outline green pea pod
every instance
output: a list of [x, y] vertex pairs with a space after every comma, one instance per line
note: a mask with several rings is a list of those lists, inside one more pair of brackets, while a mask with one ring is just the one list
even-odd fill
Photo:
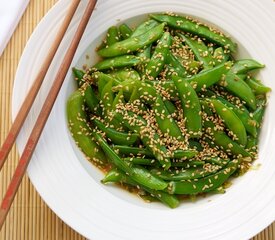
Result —
[[222, 47], [218, 47], [220, 48], [216, 48], [213, 53], [213, 57], [214, 65], [215, 66], [219, 65], [229, 60], [230, 56]]
[[118, 68], [129, 67], [137, 65], [139, 62], [140, 64], [140, 58], [136, 56], [132, 55], [122, 55], [124, 56], [119, 56], [111, 58], [106, 59], [101, 61], [94, 65], [92, 69], [94, 71], [102, 71], [110, 69]]
[[93, 135], [100, 146], [108, 157], [109, 161], [119, 169], [130, 175], [132, 179], [138, 183], [143, 185], [151, 189], [159, 190], [163, 190], [167, 187], [167, 183], [164, 181], [152, 175], [149, 171], [144, 168], [140, 167], [135, 167], [131, 166], [126, 162], [121, 159], [112, 149], [102, 137], [101, 135], [93, 131]]
[[[158, 161], [156, 159], [152, 158], [151, 159], [145, 158], [131, 157], [127, 157], [129, 158], [123, 158], [123, 160], [131, 163], [137, 165], [153, 166], [157, 166], [160, 167], [160, 165]], [[196, 160], [184, 160], [184, 161], [172, 159], [174, 160], [171, 162], [171, 166], [174, 167], [182, 167], [186, 168], [202, 166], [206, 163], [204, 161]], [[219, 165], [221, 165], [220, 163]]]
[[108, 116], [108, 113], [113, 110], [112, 109], [114, 98], [114, 94], [112, 90], [113, 82], [111, 81], [104, 86], [101, 93], [100, 94], [100, 98], [103, 105], [103, 112], [104, 116]]
[[229, 71], [226, 75], [224, 81], [220, 81], [220, 83], [219, 84], [224, 87], [230, 92], [231, 92], [238, 97], [246, 102], [247, 106], [248, 106], [253, 110], [257, 109], [256, 108], [256, 101], [255, 96], [252, 91], [250, 87], [240, 78], [231, 71]]
[[[148, 45], [143, 48], [138, 50], [137, 55], [137, 56], [141, 58], [141, 62], [137, 67], [138, 71], [140, 72], [141, 76], [144, 76], [145, 70], [145, 68], [148, 62], [150, 61], [151, 57], [151, 50], [152, 44]], [[158, 22], [154, 20], [149, 20], [139, 25], [134, 32], [132, 36], [133, 37], [139, 36], [139, 35], [143, 34], [149, 30], [157, 26], [158, 24]]]
[[174, 181], [170, 182], [168, 188], [168, 192], [172, 194], [195, 194], [207, 192], [211, 191], [221, 186], [237, 169], [239, 164], [239, 160], [231, 160], [225, 168], [212, 175], [205, 177], [197, 179], [184, 181]]
[[144, 22], [137, 26], [137, 27], [134, 31], [131, 37], [134, 37], [139, 36], [154, 28], [160, 24], [157, 21], [153, 20], [149, 20], [145, 22]]
[[202, 111], [208, 115], [209, 116], [213, 116], [213, 113], [210, 108], [208, 103], [207, 102], [207, 101], [200, 99], [200, 103], [201, 105]]
[[132, 30], [127, 24], [124, 23], [119, 26], [119, 31], [121, 35], [124, 40], [128, 38], [132, 35], [133, 31]]
[[190, 82], [194, 87], [196, 91], [200, 91], [201, 89], [205, 89], [220, 81], [227, 73], [229, 71], [231, 64], [231, 62], [227, 62], [223, 64], [222, 64], [208, 70], [206, 70], [195, 75], [189, 78], [187, 78], [188, 82]]
[[187, 72], [185, 68], [181, 63], [177, 57], [172, 54], [172, 52], [168, 51], [166, 59], [166, 64], [167, 64], [172, 67], [177, 74], [177, 75], [181, 77], [185, 77], [187, 76]]
[[261, 64], [258, 62], [252, 59], [244, 59], [236, 61], [236, 62], [231, 69], [231, 71], [235, 74], [243, 74], [248, 72], [252, 70], [259, 69], [265, 67], [265, 65]]
[[145, 47], [145, 48], [138, 50], [137, 54], [136, 54], [141, 60], [140, 64], [136, 67], [136, 68], [142, 77], [143, 80], [145, 78], [145, 74], [146, 66], [150, 60], [151, 58], [151, 52], [152, 44], [149, 44], [151, 45]]
[[235, 52], [236, 50], [236, 43], [235, 43], [229, 38], [220, 33], [212, 31], [211, 30], [210, 28], [204, 25], [198, 23], [194, 21], [194, 20], [187, 17], [177, 16], [173, 16], [161, 14], [151, 14], [150, 17], [160, 22], [166, 22], [170, 27], [194, 34], [204, 38], [211, 42], [212, 42], [229, 49], [230, 51]]
[[154, 104], [155, 101], [157, 96], [157, 92], [155, 88], [150, 85], [149, 83], [142, 81], [137, 81], [129, 80], [121, 83], [114, 87], [113, 86], [113, 91], [118, 91], [122, 89], [125, 95], [126, 94], [130, 94], [130, 97], [134, 90], [135, 89], [137, 89], [137, 93], [141, 101], [145, 102], [147, 104]]
[[163, 101], [159, 95], [156, 99], [154, 106], [153, 104], [153, 109], [155, 113], [155, 117], [159, 128], [161, 130], [163, 134], [167, 134], [169, 136], [177, 139], [178, 140], [183, 140], [184, 138], [180, 129], [174, 119], [170, 116], [169, 112], [165, 106], [164, 102]]
[[112, 26], [108, 29], [107, 33], [106, 42], [106, 44], [108, 47], [112, 45], [120, 40], [119, 32], [116, 26]]
[[135, 86], [132, 92], [130, 97], [129, 102], [132, 103], [136, 100], [139, 99], [139, 95], [138, 91], [136, 87]]
[[94, 91], [90, 85], [86, 83], [84, 83], [81, 88], [81, 92], [82, 90], [84, 93], [85, 103], [91, 112], [99, 116], [101, 116], [102, 112], [102, 110], [99, 104], [99, 100]]
[[186, 160], [182, 161], [182, 160], [173, 159], [173, 161], [171, 161], [171, 166], [174, 167], [180, 167], [185, 168], [196, 167], [203, 166], [205, 163], [205, 161], [190, 159], [191, 160]]
[[262, 123], [263, 118], [265, 111], [265, 106], [264, 104], [259, 106], [258, 106], [256, 110], [253, 113], [253, 118], [257, 123], [257, 128], [259, 129]]
[[111, 76], [117, 79], [121, 82], [122, 82], [126, 80], [139, 80], [141, 79], [139, 73], [136, 71], [132, 69], [119, 69], [114, 71], [113, 71], [109, 73]]
[[168, 185], [166, 182], [150, 173], [148, 170], [140, 166], [132, 166], [132, 168], [133, 174], [130, 175], [132, 179], [139, 183], [140, 184], [151, 189], [158, 190], [164, 190]]
[[119, 155], [134, 156], [143, 156], [151, 158], [155, 158], [154, 157], [153, 153], [149, 150], [145, 148], [133, 147], [126, 146], [122, 145], [114, 145], [113, 148], [116, 152], [117, 150]]
[[[186, 64], [186, 69], [189, 76], [189, 77], [194, 75], [198, 74], [201, 68], [201, 62], [194, 60], [190, 60], [192, 61], [187, 61]], [[200, 72], [201, 73], [202, 73], [208, 69], [205, 69]]]
[[118, 42], [107, 48], [102, 49], [98, 51], [98, 54], [103, 57], [113, 57], [121, 55], [128, 54], [144, 47], [149, 45], [157, 40], [163, 35], [163, 31], [164, 27], [167, 24], [163, 23], [142, 34], [135, 37], [131, 37], [125, 40]]
[[121, 181], [122, 180], [122, 176], [118, 170], [116, 169], [112, 169], [109, 171], [108, 172], [101, 181], [101, 183], [105, 184], [110, 182], [114, 182], [116, 183]]
[[158, 161], [154, 159], [143, 158], [139, 158], [135, 157], [137, 158], [131, 157], [127, 157], [129, 158], [123, 158], [123, 160], [131, 163], [135, 165], [139, 165], [152, 166], [157, 165]]
[[176, 159], [189, 159], [195, 157], [198, 153], [198, 151], [191, 149], [187, 150], [177, 149], [179, 150], [174, 150], [172, 153], [171, 158]]
[[256, 95], [266, 94], [267, 93], [271, 91], [271, 88], [268, 87], [264, 85], [258, 80], [257, 80], [254, 78], [248, 78], [247, 77], [246, 82], [248, 85]]
[[220, 100], [211, 98], [213, 99], [208, 99], [208, 101], [213, 108], [214, 108], [216, 112], [220, 117], [223, 121], [227, 127], [232, 133], [235, 137], [237, 139], [235, 139], [240, 145], [245, 146], [246, 146], [247, 138], [246, 130], [242, 122], [234, 112], [233, 110], [232, 110], [220, 101]]
[[223, 165], [217, 165], [215, 166], [211, 165], [199, 167], [193, 167], [186, 169], [174, 170], [164, 171], [161, 169], [152, 169], [151, 172], [153, 174], [164, 180], [169, 181], [175, 181], [190, 180], [202, 178], [211, 175], [215, 173], [223, 167], [229, 162], [225, 160]]
[[239, 145], [229, 137], [228, 137], [226, 133], [220, 130], [215, 129], [215, 125], [212, 122], [206, 121], [205, 120], [204, 125], [207, 129], [205, 131], [210, 133], [211, 137], [215, 144], [225, 152], [229, 154], [231, 154], [237, 157], [241, 156], [242, 157], [251, 157], [251, 156], [244, 148]]
[[154, 104], [154, 103], [156, 100], [157, 96], [157, 92], [155, 88], [148, 83], [143, 81], [136, 81], [128, 80], [130, 81], [125, 81], [121, 83], [115, 87], [113, 87], [113, 91], [116, 91], [122, 89], [124, 93], [132, 93], [135, 88], [137, 89], [140, 100], [146, 103], [150, 104]]
[[208, 52], [208, 48], [201, 39], [197, 40], [191, 38], [186, 35], [185, 35], [178, 33], [178, 36], [182, 38], [184, 42], [188, 45], [193, 52], [197, 60], [201, 62], [203, 64], [204, 68], [212, 68], [214, 63], [213, 59], [209, 51]]
[[[92, 73], [91, 77], [93, 78], [95, 82], [98, 86], [98, 91], [101, 92], [100, 89], [101, 87], [101, 91], [102, 89], [107, 82], [112, 81], [114, 86], [118, 85], [122, 82], [120, 80], [108, 74], [106, 74], [102, 72], [96, 72]], [[101, 86], [99, 86], [99, 82], [101, 81], [103, 85]]]
[[247, 75], [248, 74], [237, 74], [238, 77], [243, 80], [246, 81]]
[[222, 102], [224, 104], [234, 112], [242, 122], [247, 132], [253, 136], [256, 137], [257, 133], [256, 126], [257, 125], [255, 120], [251, 117], [249, 112], [244, 109], [239, 108], [233, 104], [229, 102], [225, 99], [219, 96], [215, 96], [215, 98]]
[[[184, 78], [193, 86], [193, 88], [198, 92], [211, 86], [218, 82], [225, 76], [229, 69], [230, 63], [231, 62], [227, 62], [227, 63], [222, 64], [211, 69], [206, 70], [188, 78]], [[178, 97], [178, 92], [173, 81], [152, 81], [155, 86], [159, 86], [163, 88], [165, 91], [169, 93], [172, 99], [177, 99]], [[172, 76], [172, 80], [174, 78], [180, 78], [176, 76]]]
[[68, 123], [71, 134], [78, 146], [87, 157], [87, 158], [93, 162], [97, 165], [103, 165], [106, 163], [104, 154], [97, 144], [93, 141], [91, 137], [92, 133], [87, 123], [87, 118], [86, 114], [84, 110], [84, 97], [78, 89], [70, 96], [67, 102], [67, 115]]
[[195, 91], [186, 79], [181, 78], [177, 77], [173, 77], [173, 80], [176, 87], [178, 91], [183, 111], [184, 117], [186, 120], [186, 127], [190, 136], [190, 138], [198, 138], [201, 134], [202, 125], [201, 112], [201, 106], [197, 95]]
[[170, 101], [169, 100], [165, 100], [163, 101], [165, 106], [167, 109], [169, 113], [170, 114], [174, 114], [177, 110], [176, 106]]
[[113, 101], [112, 105], [112, 109], [115, 110], [116, 110], [117, 105], [123, 103], [125, 103], [123, 92], [121, 89], [116, 95]]
[[[179, 205], [179, 201], [176, 196], [170, 194], [163, 191], [161, 191], [153, 190], [144, 186], [141, 186], [141, 188], [156, 198], [163, 203], [171, 208], [175, 208]], [[108, 173], [106, 177], [102, 180], [104, 183], [111, 182], [121, 182], [134, 186], [138, 186], [139, 184], [135, 181], [129, 176], [128, 176], [122, 172], [117, 170], [110, 170], [113, 172]]]
[[123, 123], [123, 125], [132, 131], [138, 133], [140, 138], [144, 145], [145, 146], [152, 152], [155, 158], [159, 161], [163, 168], [168, 169], [171, 165], [170, 159], [167, 156], [167, 148], [163, 145], [160, 142], [160, 136], [156, 133], [151, 133], [152, 129], [148, 128], [146, 120], [145, 120], [141, 117], [129, 111], [125, 111], [123, 115], [120, 113], [116, 113], [115, 117], [118, 121]]
[[83, 78], [85, 74], [86, 73], [82, 70], [78, 69], [74, 67], [72, 69], [74, 77], [77, 82], [78, 87], [80, 88], [85, 82], [85, 80]]
[[211, 158], [206, 158], [203, 160], [207, 163], [209, 163], [215, 165], [222, 166], [222, 167], [226, 165], [231, 160], [227, 159], [222, 159], [219, 157], [209, 157]]
[[249, 136], [247, 141], [246, 150], [250, 152], [257, 152], [257, 150], [258, 138], [256, 138]]
[[142, 62], [149, 62], [149, 61], [151, 57], [151, 50], [152, 46], [150, 43], [150, 45], [145, 47], [145, 48], [138, 50], [137, 55], [139, 57], [142, 59]]
[[189, 147], [194, 149], [198, 151], [202, 151], [203, 149], [202, 145], [197, 141], [193, 140], [194, 139], [189, 139]]
[[112, 128], [108, 127], [99, 120], [95, 119], [94, 118], [93, 122], [98, 128], [100, 130], [105, 133], [107, 138], [111, 140], [114, 144], [121, 144], [126, 146], [131, 145], [137, 142], [139, 137], [138, 135], [139, 134], [131, 133], [120, 132]]
[[172, 43], [172, 39], [169, 32], [165, 32], [159, 41], [151, 58], [147, 65], [146, 64], [145, 73], [146, 77], [150, 80], [152, 80], [158, 76], [159, 74], [163, 69], [165, 62], [166, 62], [167, 54]]

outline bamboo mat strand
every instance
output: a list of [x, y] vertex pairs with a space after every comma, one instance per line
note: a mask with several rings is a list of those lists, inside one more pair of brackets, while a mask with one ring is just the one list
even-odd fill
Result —
[[[5, 223], [0, 233], [0, 240], [62, 240], [83, 240], [84, 238], [73, 230], [58, 218], [47, 206], [40, 197], [30, 182], [26, 175], [23, 180]], [[13, 81], [19, 60], [27, 41], [34, 29], [42, 18], [57, 0], [31, 0], [29, 5], [6, 49], [0, 59], [0, 143], [2, 143], [11, 125], [11, 102]], [[0, 173], [0, 198], [2, 199], [15, 168], [18, 161], [18, 154], [14, 146], [9, 156], [8, 162], [4, 165], [3, 169]], [[253, 240], [275, 240], [275, 222], [269, 227], [253, 238]]]

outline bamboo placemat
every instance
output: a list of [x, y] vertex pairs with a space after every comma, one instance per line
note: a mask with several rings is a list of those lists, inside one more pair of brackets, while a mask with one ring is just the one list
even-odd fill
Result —
[[[0, 234], [0, 240], [43, 240], [47, 239], [52, 240], [58, 240], [62, 239], [69, 240], [85, 239], [73, 230], [58, 218], [47, 206], [37, 193], [27, 177], [25, 176], [8, 216], [5, 224]], [[5, 51], [0, 58], [0, 142], [2, 143], [11, 125], [11, 100], [13, 81], [19, 60], [26, 43], [32, 32], [41, 19], [54, 4], [58, 0], [31, 0], [29, 5], [21, 21]], [[1, 200], [8, 184], [18, 161], [18, 154], [14, 147], [8, 160], [0, 174], [0, 198]], [[275, 240], [275, 222], [272, 225], [253, 238], [253, 240]]]

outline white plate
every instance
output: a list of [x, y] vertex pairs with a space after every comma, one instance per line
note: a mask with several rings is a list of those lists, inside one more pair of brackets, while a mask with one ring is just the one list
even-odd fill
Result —
[[[194, 203], [182, 203], [179, 208], [172, 210], [157, 203], [147, 204], [131, 194], [111, 186], [103, 186], [99, 181], [102, 177], [101, 173], [87, 162], [80, 151], [76, 147], [67, 130], [65, 109], [66, 99], [73, 90], [72, 76], [69, 72], [60, 93], [34, 154], [28, 169], [30, 179], [42, 197], [58, 216], [78, 232], [91, 239], [102, 240], [110, 239], [114, 240], [131, 239], [212, 239], [248, 239], [270, 224], [275, 218], [275, 135], [274, 130], [275, 102], [274, 93], [270, 97], [270, 101], [261, 135], [260, 158], [256, 163], [262, 164], [259, 170], [249, 172], [244, 176], [236, 180], [226, 194], [211, 196]], [[275, 4], [270, 0], [261, 1], [255, 0], [233, 0], [229, 1], [203, 0], [129, 0], [101, 1], [94, 13], [79, 47], [72, 65], [80, 65], [85, 62], [94, 62], [96, 58], [85, 59], [86, 54], [93, 55], [93, 50], [108, 27], [121, 21], [150, 12], [165, 11], [172, 11], [195, 16], [218, 26], [233, 37], [239, 44], [241, 57], [250, 56], [266, 64], [266, 68], [261, 73], [260, 77], [268, 85], [275, 89], [274, 77], [275, 73], [274, 22]], [[20, 62], [16, 76], [13, 95], [13, 119], [45, 56], [69, 4], [69, 0], [60, 0], [38, 25], [27, 45]], [[20, 135], [18, 139], [18, 147], [21, 152], [52, 81], [84, 8], [86, 1], [82, 1], [81, 6], [54, 60], [43, 86]], [[128, 21], [132, 24], [140, 19], [136, 17]]]

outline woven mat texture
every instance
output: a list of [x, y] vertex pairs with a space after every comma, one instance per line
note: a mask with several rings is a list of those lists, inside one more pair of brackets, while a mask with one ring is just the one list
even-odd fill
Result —
[[[0, 233], [0, 240], [54, 240], [58, 240], [62, 239], [67, 240], [79, 240], [84, 238], [73, 230], [54, 214], [51, 210], [40, 197], [26, 175], [23, 180], [8, 216], [5, 224]], [[11, 125], [11, 102], [13, 82], [19, 60], [28, 39], [39, 22], [51, 7], [55, 4], [56, 0], [30, 0], [30, 3], [6, 49], [0, 59], [0, 143], [3, 143], [5, 137]], [[14, 147], [3, 169], [0, 174], [0, 199], [2, 199], [15, 168], [18, 161], [18, 154], [16, 148]], [[254, 240], [275, 240], [275, 223], [274, 223], [252, 239]]]

